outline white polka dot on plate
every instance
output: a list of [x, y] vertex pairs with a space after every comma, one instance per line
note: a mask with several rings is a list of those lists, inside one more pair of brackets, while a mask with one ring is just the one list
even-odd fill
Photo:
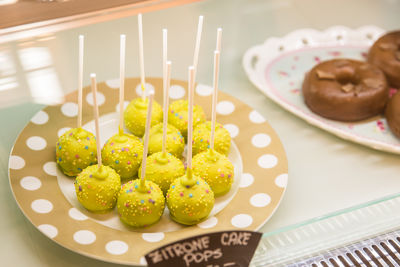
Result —
[[262, 123], [266, 121], [264, 117], [259, 113], [257, 111], [253, 110], [254, 111], [250, 112], [249, 117], [250, 121], [254, 123]]
[[142, 236], [143, 239], [148, 242], [158, 242], [164, 239], [164, 235], [165, 236], [163, 232], [159, 232], [155, 233], [143, 233]]
[[63, 134], [71, 129], [70, 127], [65, 127], [60, 129], [59, 128], [57, 135], [58, 133], [58, 137], [62, 136]]
[[258, 165], [262, 168], [269, 169], [267, 168], [272, 168], [277, 165], [278, 161], [277, 157], [271, 154], [265, 154], [258, 158]]
[[203, 229], [206, 229], [211, 228], [216, 226], [218, 222], [218, 219], [215, 217], [211, 217], [209, 218], [205, 221], [201, 222], [202, 223], [197, 224], [197, 226]]
[[120, 79], [118, 78], [114, 79], [105, 80], [107, 81], [105, 82], [107, 86], [113, 89], [119, 89], [120, 85]]
[[239, 133], [239, 128], [234, 124], [226, 124], [222, 126], [227, 130], [228, 130], [229, 134], [230, 134], [231, 138], [235, 138]]
[[71, 218], [78, 221], [82, 221], [87, 219], [89, 218], [77, 209], [73, 207], [74, 208], [70, 208], [68, 213]]
[[49, 119], [49, 117], [47, 113], [41, 110], [42, 111], [37, 112], [31, 119], [31, 122], [35, 124], [40, 125], [45, 124]]
[[259, 193], [254, 195], [250, 198], [250, 202], [252, 206], [257, 207], [264, 207], [268, 205], [271, 201], [271, 199], [269, 195], [264, 193]]
[[278, 187], [285, 188], [287, 186], [288, 174], [285, 173], [280, 175], [275, 178], [275, 183]]
[[86, 245], [94, 243], [96, 239], [96, 235], [92, 232], [88, 230], [81, 230], [74, 233], [73, 238], [77, 243], [84, 245]]
[[52, 238], [56, 237], [58, 233], [58, 229], [54, 226], [49, 224], [43, 224], [38, 226], [38, 229], [42, 232], [47, 236], [51, 238]]
[[252, 183], [253, 185], [254, 180], [254, 176], [252, 174], [248, 173], [243, 173], [240, 181], [240, 185], [238, 185], [242, 188], [244, 188], [250, 186]]
[[204, 96], [208, 96], [212, 94], [213, 92], [213, 87], [206, 85], [202, 84], [198, 84], [196, 87], [196, 93], [199, 95]]
[[260, 133], [253, 136], [251, 141], [254, 146], [260, 148], [261, 148], [265, 147], [269, 145], [271, 141], [271, 139], [269, 135], [262, 133]]
[[32, 202], [31, 205], [32, 210], [36, 212], [36, 213], [40, 213], [42, 214], [51, 212], [51, 211], [53, 208], [53, 204], [49, 201], [45, 199], [37, 199]]
[[[97, 92], [97, 102], [98, 106], [100, 106], [104, 104], [105, 102], [105, 97], [103, 93], [99, 92]], [[92, 92], [91, 92], [86, 95], [86, 99], [87, 103], [91, 105], [92, 107], [94, 103], [93, 100], [93, 96]]]
[[26, 176], [20, 180], [20, 184], [23, 188], [27, 190], [32, 191], [39, 189], [41, 186], [41, 180], [36, 177], [30, 176]]
[[22, 157], [14, 155], [13, 154], [10, 158], [9, 163], [9, 168], [12, 169], [16, 170], [21, 169], [25, 166], [25, 161]]
[[[149, 83], [145, 83], [145, 95], [148, 95], [148, 93], [155, 90], [154, 86], [153, 85]], [[135, 92], [136, 90], [137, 95], [142, 96], [142, 90], [140, 82], [136, 87]]]
[[26, 143], [29, 148], [36, 151], [41, 150], [42, 150], [46, 147], [47, 143], [45, 139], [41, 137], [37, 136], [32, 136], [27, 139]]
[[53, 176], [57, 176], [57, 166], [56, 162], [48, 162], [43, 165], [43, 170], [49, 175]]
[[250, 215], [246, 214], [239, 214], [235, 216], [231, 219], [231, 223], [234, 227], [241, 228], [245, 228], [251, 225], [253, 221], [253, 219]]
[[72, 117], [77, 116], [78, 112], [78, 105], [76, 103], [68, 102], [66, 103], [64, 103], [61, 107], [61, 111], [64, 115], [68, 117]]
[[235, 105], [232, 102], [228, 101], [222, 101], [218, 103], [216, 109], [217, 113], [223, 115], [228, 115], [232, 113], [235, 109]]
[[145, 257], [141, 257], [140, 260], [140, 264], [143, 265], [147, 265], [147, 261], [146, 261]]
[[[125, 110], [127, 106], [128, 106], [130, 102], [128, 101], [124, 101], [123, 107], [124, 105], [124, 110]], [[120, 107], [119, 102], [116, 106], [115, 110], [119, 113], [120, 109]]]
[[185, 93], [185, 89], [182, 86], [178, 85], [172, 85], [170, 88], [169, 97], [172, 99], [180, 99], [184, 97], [186, 92]]
[[107, 243], [105, 248], [107, 252], [113, 255], [121, 255], [127, 252], [128, 250], [128, 245], [124, 242], [119, 240], [115, 240]]

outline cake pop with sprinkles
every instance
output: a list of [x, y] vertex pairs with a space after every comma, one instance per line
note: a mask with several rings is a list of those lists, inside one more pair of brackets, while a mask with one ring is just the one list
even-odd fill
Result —
[[120, 79], [119, 102], [120, 107], [119, 118], [119, 132], [106, 141], [106, 142], [101, 152], [103, 164], [112, 167], [120, 176], [122, 180], [126, 180], [132, 178], [137, 174], [141, 161], [142, 161], [143, 145], [142, 141], [138, 137], [123, 132], [123, 122], [124, 124], [123, 115], [124, 92], [125, 70], [125, 50], [126, 36], [121, 34], [120, 65]]
[[[159, 185], [165, 196], [170, 186], [170, 185], [175, 179], [184, 175], [185, 169], [183, 163], [171, 153], [172, 154], [168, 153], [167, 148], [167, 131], [165, 130], [167, 127], [167, 117], [164, 117], [163, 125], [162, 138], [161, 142], [162, 146], [161, 151], [153, 154], [149, 156], [147, 160], [146, 173], [145, 175], [146, 179], [154, 182]], [[168, 107], [167, 101], [168, 97], [168, 93], [170, 85], [171, 67], [171, 62], [169, 61], [166, 63], [167, 67], [166, 74], [164, 71], [164, 110]], [[141, 174], [139, 169], [139, 171], [139, 177]], [[167, 115], [167, 112], [163, 113]], [[181, 155], [183, 151], [182, 149]]]
[[167, 205], [170, 212], [170, 215], [173, 220], [181, 224], [188, 225], [193, 225], [207, 219], [214, 205], [214, 194], [209, 185], [201, 178], [192, 172], [192, 149], [193, 105], [194, 69], [192, 65], [189, 69], [189, 103], [188, 136], [187, 163], [187, 169], [185, 175], [175, 180], [171, 185], [167, 193]]
[[[193, 135], [193, 151], [194, 155], [199, 153], [205, 151], [210, 148], [210, 138], [211, 134], [212, 122], [208, 120], [207, 122], [199, 124], [195, 127]], [[214, 144], [214, 149], [221, 154], [228, 155], [230, 150], [231, 141], [231, 137], [227, 129], [226, 129], [219, 123], [215, 121]], [[222, 29], [218, 27], [217, 32], [217, 39], [216, 50], [221, 51], [221, 43]], [[214, 90], [213, 93], [213, 108], [212, 115], [216, 116], [215, 108], [216, 106], [218, 91]]]
[[143, 157], [140, 179], [133, 180], [123, 185], [118, 196], [117, 207], [119, 217], [122, 222], [133, 227], [145, 227], [156, 223], [161, 217], [165, 208], [165, 198], [159, 186], [151, 181], [146, 181], [146, 166], [148, 147], [149, 135], [151, 116], [151, 110], [153, 101], [154, 93], [150, 91], [148, 110], [145, 129]]
[[[181, 158], [184, 150], [185, 144], [185, 140], [179, 130], [172, 125], [168, 123], [168, 109], [169, 99], [170, 77], [168, 79], [167, 60], [167, 29], [163, 29], [163, 86], [164, 92], [163, 109], [163, 124], [160, 123], [154, 126], [150, 129], [149, 154], [159, 152], [166, 148], [166, 151], [170, 153], [176, 157]], [[164, 139], [164, 130], [167, 129], [166, 134], [166, 139]], [[172, 62], [168, 61], [169, 69]]]
[[[171, 103], [168, 111], [169, 113], [168, 122], [180, 131], [183, 136], [187, 139], [188, 123], [188, 101], [184, 100], [178, 100]], [[197, 70], [201, 39], [203, 20], [203, 16], [199, 16], [199, 20], [198, 25], [193, 61], [194, 73], [193, 82], [195, 82]], [[193, 127], [195, 127], [199, 124], [205, 122], [206, 118], [204, 111], [200, 105], [194, 105], [193, 110]]]
[[[139, 51], [140, 71], [141, 81], [142, 97], [136, 98], [130, 102], [125, 110], [124, 115], [125, 124], [128, 130], [138, 137], [142, 137], [145, 131], [146, 115], [147, 114], [148, 100], [145, 96], [145, 90], [146, 92], [145, 83], [144, 63], [143, 42], [142, 15], [143, 14], [139, 14], [138, 17], [139, 46]], [[153, 102], [151, 126], [161, 123], [163, 117], [162, 110], [161, 106], [157, 102]]]
[[121, 183], [119, 175], [110, 167], [102, 165], [100, 149], [99, 120], [96, 92], [97, 93], [95, 74], [91, 74], [91, 80], [93, 97], [95, 120], [97, 152], [98, 164], [90, 166], [84, 169], [76, 178], [74, 185], [78, 201], [88, 210], [93, 212], [102, 213], [112, 210], [116, 204], [119, 191], [121, 187]]
[[94, 135], [82, 128], [82, 85], [83, 63], [83, 58], [84, 38], [81, 34], [79, 37], [79, 61], [78, 84], [79, 82], [78, 91], [78, 119], [77, 128], [70, 129], [61, 136], [59, 138], [56, 144], [56, 161], [62, 172], [68, 176], [75, 176], [81, 172], [84, 169], [89, 166], [97, 163], [96, 141]]
[[226, 156], [216, 151], [215, 148], [216, 130], [215, 132], [216, 122], [216, 95], [218, 88], [219, 51], [214, 51], [214, 85], [213, 96], [212, 115], [211, 128], [210, 147], [209, 149], [194, 156], [193, 161], [193, 172], [208, 182], [216, 197], [226, 194], [230, 190], [234, 177], [234, 169], [233, 165]]

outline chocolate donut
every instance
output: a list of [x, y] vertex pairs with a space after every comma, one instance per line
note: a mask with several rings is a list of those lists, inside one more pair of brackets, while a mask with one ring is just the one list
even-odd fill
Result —
[[386, 34], [378, 39], [369, 50], [368, 58], [368, 62], [375, 65], [381, 69], [385, 74], [387, 78], [390, 85], [396, 88], [400, 88], [400, 31], [394, 31]]
[[356, 121], [366, 119], [383, 112], [388, 98], [388, 85], [384, 73], [374, 65], [359, 61], [347, 59], [335, 59], [322, 62], [312, 68], [306, 76], [303, 83], [302, 89], [306, 105], [314, 112], [324, 117], [335, 120], [344, 121]]
[[400, 138], [400, 91], [398, 91], [389, 101], [385, 111], [385, 116], [387, 120], [389, 126], [391, 130], [396, 136]]

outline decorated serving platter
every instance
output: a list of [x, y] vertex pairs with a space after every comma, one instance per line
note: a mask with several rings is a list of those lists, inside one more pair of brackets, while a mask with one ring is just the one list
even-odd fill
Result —
[[[305, 104], [301, 89], [304, 76], [312, 67], [322, 61], [337, 58], [348, 58], [360, 60], [365, 60], [370, 46], [386, 31], [375, 26], [366, 26], [356, 29], [352, 29], [342, 26], [335, 26], [323, 31], [319, 31], [312, 29], [300, 29], [280, 38], [269, 38], [262, 44], [249, 48], [243, 56], [243, 65], [249, 79], [261, 92], [285, 109], [315, 126], [325, 130], [342, 138], [357, 143], [379, 150], [400, 154], [400, 140], [392, 134], [384, 117], [379, 116], [355, 123], [333, 121], [322, 117], [312, 112]], [[396, 88], [391, 88], [389, 92], [394, 93]]]
[[[9, 181], [15, 199], [23, 213], [31, 223], [52, 240], [64, 247], [81, 254], [104, 261], [123, 264], [145, 264], [144, 255], [151, 250], [177, 240], [195, 235], [213, 232], [238, 229], [245, 230], [258, 230], [272, 215], [279, 205], [286, 188], [288, 177], [288, 166], [285, 152], [277, 134], [259, 113], [237, 99], [221, 92], [217, 106], [217, 119], [229, 132], [232, 138], [231, 150], [228, 156], [234, 166], [235, 175], [232, 188], [228, 194], [216, 199], [216, 203], [208, 219], [194, 226], [183, 226], [172, 221], [169, 217], [167, 209], [159, 222], [147, 228], [135, 229], [121, 223], [116, 212], [101, 214], [94, 214], [84, 209], [77, 200], [74, 189], [74, 178], [67, 177], [59, 169], [55, 160], [55, 152], [57, 139], [70, 128], [75, 127], [78, 110], [77, 101], [77, 91], [66, 96], [66, 102], [58, 106], [49, 106], [36, 113], [19, 135], [10, 154], [9, 165]], [[118, 95], [119, 79], [99, 83], [97, 97], [100, 113], [100, 137], [102, 144], [117, 131], [118, 124]], [[89, 87], [83, 89], [83, 128], [94, 133], [93, 110], [93, 97]], [[195, 104], [200, 104], [204, 109], [209, 120], [211, 115], [211, 103], [212, 87], [198, 84], [195, 91]], [[172, 79], [170, 93], [171, 101], [187, 97], [186, 82]], [[125, 99], [130, 100], [141, 94], [140, 78], [126, 79]], [[148, 78], [146, 88], [155, 88], [155, 99], [162, 104], [162, 78]], [[130, 101], [125, 101], [126, 106]]]

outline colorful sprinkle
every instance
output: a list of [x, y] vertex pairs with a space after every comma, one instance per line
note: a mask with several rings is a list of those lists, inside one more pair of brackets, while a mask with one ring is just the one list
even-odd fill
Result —
[[130, 165], [132, 163], [129, 161], [127, 161], [127, 164]]
[[89, 147], [87, 146], [85, 146], [85, 148], [87, 151]]
[[142, 205], [143, 204], [144, 204], [145, 201], [143, 199], [140, 201]]
[[77, 155], [76, 153], [75, 158], [77, 158], [78, 160], [79, 156], [78, 153]]
[[193, 196], [192, 192], [191, 194], [190, 192], [189, 197], [192, 198]]
[[116, 160], [115, 163], [118, 164], [119, 164], [119, 160]]
[[180, 196], [183, 197], [184, 196], [183, 192], [180, 192]]
[[81, 193], [82, 189], [81, 185], [79, 185], [79, 186], [79, 190]]

